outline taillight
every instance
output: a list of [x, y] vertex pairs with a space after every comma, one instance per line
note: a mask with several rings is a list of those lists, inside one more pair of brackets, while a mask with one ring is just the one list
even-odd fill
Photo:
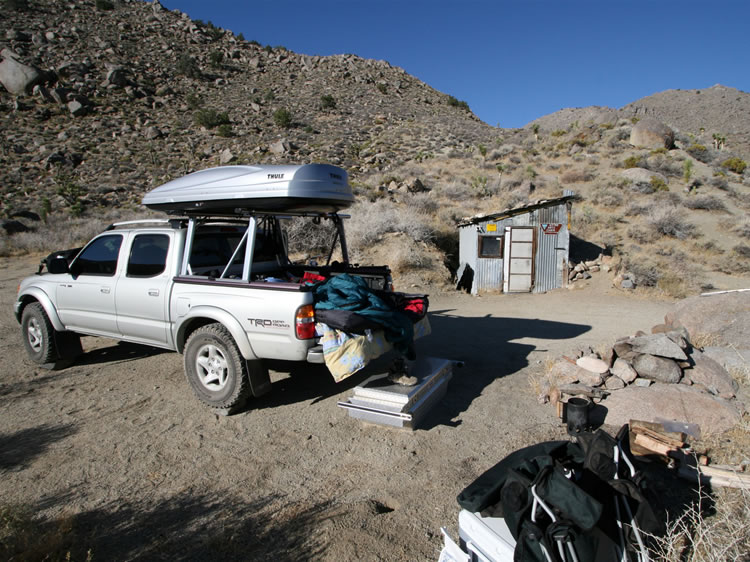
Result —
[[295, 317], [295, 328], [297, 339], [311, 339], [315, 337], [315, 318], [313, 305], [304, 305], [297, 310]]

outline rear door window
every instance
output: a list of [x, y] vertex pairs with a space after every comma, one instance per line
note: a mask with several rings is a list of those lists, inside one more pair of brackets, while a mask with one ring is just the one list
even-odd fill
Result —
[[154, 277], [164, 272], [166, 268], [166, 263], [170, 240], [169, 236], [165, 234], [140, 234], [135, 237], [131, 247], [127, 270], [127, 276], [132, 277]]

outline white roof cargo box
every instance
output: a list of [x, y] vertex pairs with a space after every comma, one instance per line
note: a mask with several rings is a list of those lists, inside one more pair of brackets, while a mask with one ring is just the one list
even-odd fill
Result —
[[248, 210], [291, 212], [334, 212], [350, 206], [355, 200], [348, 182], [348, 173], [342, 169], [328, 164], [306, 164], [302, 165], [245, 165], [218, 167], [192, 173], [157, 187], [146, 194], [143, 199], [143, 205], [155, 210], [192, 214], [236, 215]]

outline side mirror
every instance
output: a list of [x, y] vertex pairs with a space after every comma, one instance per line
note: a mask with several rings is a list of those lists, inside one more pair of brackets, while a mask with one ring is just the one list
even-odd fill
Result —
[[47, 269], [49, 273], [54, 274], [60, 274], [69, 273], [69, 268], [68, 263], [66, 259], [62, 257], [55, 257], [47, 262]]

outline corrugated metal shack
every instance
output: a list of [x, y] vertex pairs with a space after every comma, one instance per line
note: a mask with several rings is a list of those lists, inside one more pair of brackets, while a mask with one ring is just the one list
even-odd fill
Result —
[[497, 213], [474, 217], [459, 224], [460, 244], [459, 251], [458, 288], [466, 290], [473, 294], [490, 291], [542, 293], [552, 289], [563, 287], [567, 285], [570, 242], [569, 231], [572, 205], [575, 195], [570, 191], [565, 191], [565, 195], [561, 198], [540, 201], [534, 204]]

